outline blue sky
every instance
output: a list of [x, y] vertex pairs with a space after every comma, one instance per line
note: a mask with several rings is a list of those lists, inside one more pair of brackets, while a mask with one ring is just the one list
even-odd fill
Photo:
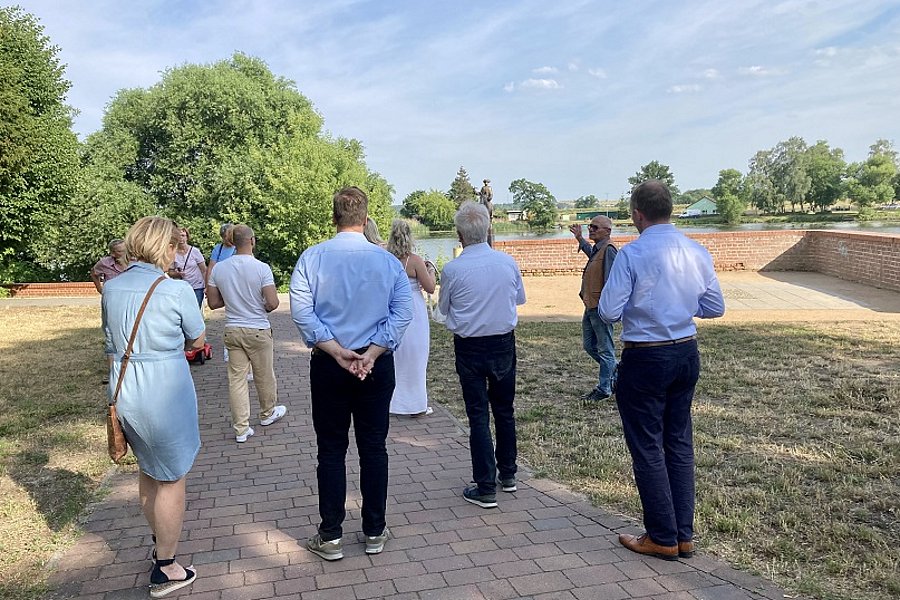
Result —
[[292, 79], [323, 116], [329, 133], [359, 139], [366, 148], [368, 164], [395, 187], [395, 202], [414, 189], [447, 189], [461, 164], [475, 183], [490, 177], [497, 201], [507, 201], [509, 182], [520, 177], [544, 183], [560, 201], [588, 194], [616, 198], [628, 188], [627, 178], [652, 159], [670, 165], [681, 190], [713, 186], [721, 168], [746, 170], [751, 155], [793, 135], [842, 147], [848, 160], [862, 160], [877, 137], [900, 142], [900, 5], [895, 1], [836, 0], [632, 2], [594, 1], [455, 2], [334, 0], [184, 1], [19, 0], [23, 9], [38, 16], [52, 42], [59, 46], [72, 86], [68, 100], [79, 112], [74, 125], [81, 137], [100, 128], [105, 106], [119, 89], [154, 85], [164, 69], [186, 63], [211, 63], [241, 51], [265, 60], [275, 74]]

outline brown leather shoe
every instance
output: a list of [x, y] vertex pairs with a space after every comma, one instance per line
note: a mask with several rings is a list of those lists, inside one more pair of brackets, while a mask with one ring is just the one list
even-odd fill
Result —
[[657, 544], [650, 539], [647, 533], [640, 536], [636, 536], [628, 534], [619, 534], [619, 541], [623, 546], [632, 551], [640, 554], [653, 556], [667, 560], [674, 560], [678, 559], [679, 549], [678, 545], [668, 546], [664, 546]]
[[694, 554], [694, 543], [691, 541], [678, 541], [678, 553], [679, 557], [684, 558], [692, 558]]

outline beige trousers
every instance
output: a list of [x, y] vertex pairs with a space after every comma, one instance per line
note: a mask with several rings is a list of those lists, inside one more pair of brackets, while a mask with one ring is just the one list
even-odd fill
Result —
[[229, 353], [227, 372], [229, 388], [229, 396], [233, 427], [237, 436], [244, 434], [249, 426], [250, 410], [249, 387], [247, 379], [251, 364], [260, 408], [260, 420], [267, 418], [272, 414], [277, 398], [277, 385], [274, 372], [274, 350], [272, 329], [259, 329], [235, 327], [225, 327], [224, 344]]

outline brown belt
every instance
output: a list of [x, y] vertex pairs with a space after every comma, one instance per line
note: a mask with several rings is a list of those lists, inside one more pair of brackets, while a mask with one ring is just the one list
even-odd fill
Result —
[[641, 348], [665, 346], [679, 344], [691, 341], [696, 339], [695, 335], [689, 336], [673, 340], [650, 342], [634, 342], [626, 341], [622, 343], [625, 349], [633, 348]]

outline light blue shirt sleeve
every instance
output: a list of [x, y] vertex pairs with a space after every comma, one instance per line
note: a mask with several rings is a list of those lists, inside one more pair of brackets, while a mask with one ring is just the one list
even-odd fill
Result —
[[301, 255], [292, 274], [290, 285], [290, 304], [291, 316], [308, 347], [313, 347], [318, 343], [334, 339], [334, 335], [329, 329], [318, 317], [315, 312], [315, 303], [308, 275], [308, 266], [303, 255]]
[[699, 298], [699, 303], [698, 310], [695, 316], [699, 318], [715, 318], [723, 316], [725, 312], [725, 303], [718, 279], [715, 275], [714, 270], [710, 267], [711, 273], [708, 275], [706, 292]]
[[199, 338], [206, 328], [204, 319], [197, 302], [196, 295], [190, 285], [186, 282], [182, 281], [183, 285], [179, 285], [179, 308], [181, 319], [181, 324], [182, 330], [187, 340], [193, 340]]
[[386, 348], [392, 351], [396, 350], [404, 333], [412, 319], [413, 313], [412, 297], [409, 281], [405, 271], [401, 271], [395, 281], [391, 301], [390, 301], [388, 318], [377, 326], [376, 331], [372, 339], [373, 344]]
[[603, 321], [610, 324], [621, 320], [624, 308], [633, 291], [633, 276], [628, 258], [625, 252], [618, 253], [610, 271], [608, 279], [604, 285], [600, 298], [598, 308], [599, 315]]

